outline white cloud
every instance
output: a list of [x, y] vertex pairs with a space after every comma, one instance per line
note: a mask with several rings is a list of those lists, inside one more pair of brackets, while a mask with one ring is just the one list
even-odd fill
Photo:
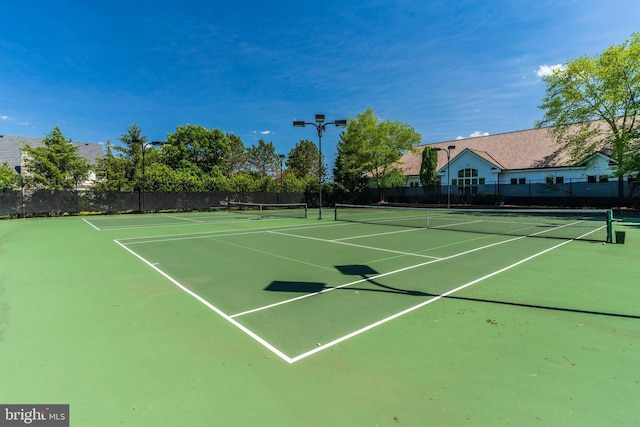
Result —
[[30, 125], [29, 124], [29, 122], [18, 122], [17, 125], [24, 126]]
[[266, 130], [264, 131], [260, 131], [260, 134], [264, 135], [268, 135], [272, 133], [272, 131]]
[[551, 65], [544, 64], [546, 65], [541, 65], [536, 73], [538, 77], [541, 77], [551, 75], [554, 71], [561, 70], [565, 69], [565, 66], [561, 64]]
[[6, 121], [11, 119], [10, 118], [10, 117], [5, 115], [1, 115], [3, 116], [0, 116], [0, 120]]
[[478, 137], [487, 136], [491, 135], [487, 132], [483, 132], [477, 131], [472, 133], [467, 137], [459, 136], [455, 139], [458, 140], [469, 138], [473, 138]]
[[475, 138], [473, 137], [488, 136], [491, 135], [487, 132], [483, 132], [477, 131], [470, 134], [470, 137]]

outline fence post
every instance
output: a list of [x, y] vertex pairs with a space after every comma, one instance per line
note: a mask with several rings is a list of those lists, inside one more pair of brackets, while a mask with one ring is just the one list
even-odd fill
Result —
[[606, 237], [607, 243], [613, 243], [613, 221], [614, 223], [613, 214], [613, 210], [609, 209], [608, 211], [607, 209], [607, 235]]

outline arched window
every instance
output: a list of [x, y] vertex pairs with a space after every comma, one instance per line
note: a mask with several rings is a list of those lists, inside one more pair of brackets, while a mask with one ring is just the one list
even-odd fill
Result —
[[457, 174], [458, 178], [451, 183], [454, 185], [458, 185], [458, 193], [461, 195], [477, 194], [478, 190], [478, 185], [482, 185], [485, 184], [485, 178], [479, 178], [478, 174], [478, 170], [473, 168], [466, 168], [464, 169], [460, 169]]

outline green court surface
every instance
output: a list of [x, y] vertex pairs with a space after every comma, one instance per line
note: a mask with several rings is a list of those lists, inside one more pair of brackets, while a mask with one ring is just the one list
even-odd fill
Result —
[[539, 426], [636, 425], [640, 415], [640, 263], [640, 219], [628, 218], [614, 225], [616, 231], [626, 231], [626, 244], [501, 235], [333, 221], [329, 211], [321, 222], [311, 210], [307, 218], [274, 218], [223, 211], [203, 213], [73, 217], [0, 221], [0, 404], [69, 404], [71, 426]]

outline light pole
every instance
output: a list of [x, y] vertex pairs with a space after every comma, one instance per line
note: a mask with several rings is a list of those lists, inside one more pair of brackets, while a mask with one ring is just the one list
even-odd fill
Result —
[[449, 145], [446, 149], [442, 148], [435, 148], [435, 151], [446, 151], [447, 157], [447, 208], [450, 208], [450, 155], [452, 150], [455, 150], [455, 145]]
[[311, 125], [315, 127], [317, 131], [319, 140], [319, 144], [318, 148], [319, 152], [318, 168], [319, 190], [319, 215], [318, 219], [322, 220], [322, 168], [323, 163], [322, 160], [322, 144], [321, 146], [322, 135], [325, 130], [327, 125], [335, 124], [338, 127], [345, 127], [347, 123], [347, 119], [336, 120], [332, 122], [325, 122], [325, 114], [315, 114], [315, 123], [295, 120], [293, 122], [293, 127], [304, 127], [307, 125]]
[[281, 199], [284, 191], [283, 172], [283, 162], [286, 156], [283, 154], [279, 154], [278, 156], [280, 160], [280, 170], [281, 188], [280, 187]]
[[[20, 206], [18, 214], [18, 218], [25, 218], [24, 190], [24, 179], [22, 173], [22, 166], [17, 164], [14, 168], [18, 176], [18, 182], [20, 186]], [[21, 164], [22, 162], [22, 153], [21, 151]]]
[[140, 141], [141, 146], [142, 158], [142, 180], [141, 193], [140, 204], [139, 208], [142, 213], [146, 213], [145, 204], [145, 152], [148, 146], [159, 146], [164, 144], [164, 142], [154, 141], [149, 143], [145, 143]]

